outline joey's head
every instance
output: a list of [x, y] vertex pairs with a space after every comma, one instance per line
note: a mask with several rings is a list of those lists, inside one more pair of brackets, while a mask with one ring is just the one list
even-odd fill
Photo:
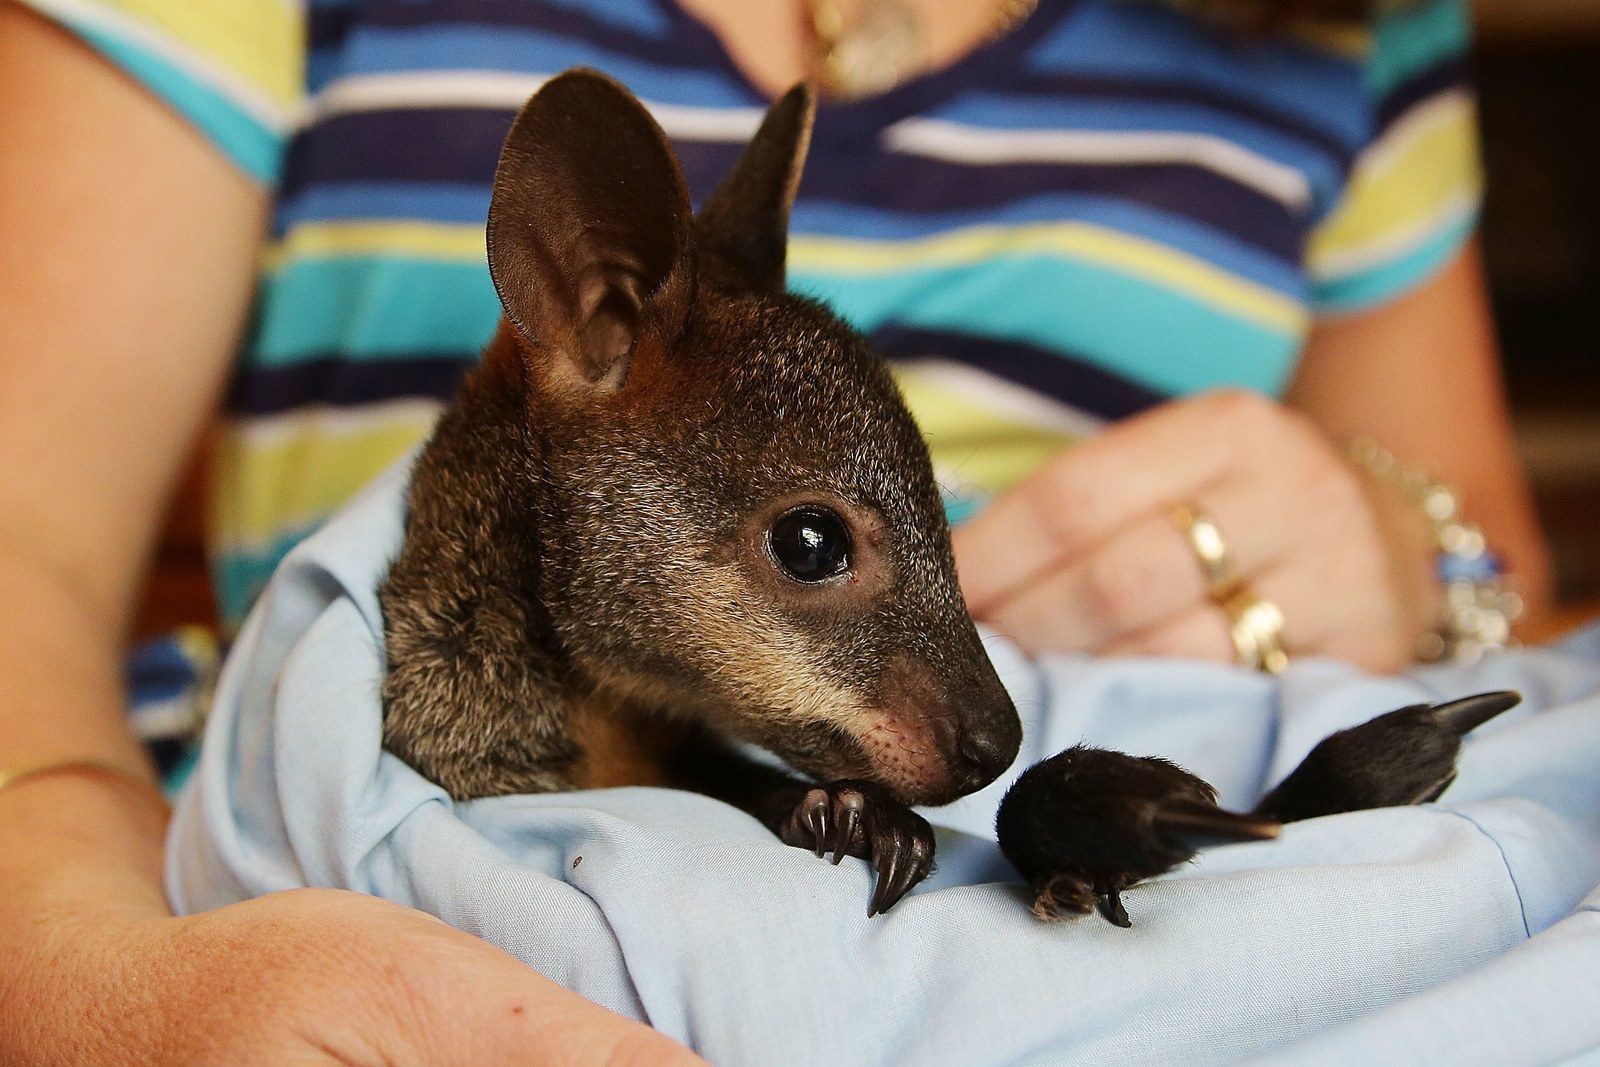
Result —
[[646, 111], [617, 84], [593, 72], [573, 71], [548, 82], [517, 117], [497, 173], [489, 226], [489, 264], [509, 320], [488, 358], [523, 365], [531, 489], [541, 501], [540, 596], [580, 680], [758, 744], [819, 779], [869, 778], [908, 803], [942, 803], [987, 784], [1012, 762], [1020, 741], [1019, 719], [980, 645], [956, 582], [948, 529], [924, 444], [886, 369], [858, 335], [822, 306], [783, 292], [787, 221], [815, 110], [811, 91], [798, 87], [775, 104], [732, 173], [693, 217], [680, 170], [664, 136]]

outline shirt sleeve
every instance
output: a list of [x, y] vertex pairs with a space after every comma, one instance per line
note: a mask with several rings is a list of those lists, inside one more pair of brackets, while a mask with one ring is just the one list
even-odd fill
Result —
[[70, 30], [196, 126], [231, 162], [256, 181], [270, 185], [277, 181], [286, 143], [304, 104], [305, 12], [300, 0], [21, 0], [38, 13]]
[[1373, 138], [1358, 154], [1340, 201], [1310, 234], [1306, 257], [1316, 311], [1336, 313], [1376, 307], [1411, 290], [1448, 264], [1476, 227], [1482, 198], [1483, 180], [1478, 141], [1475, 98], [1468, 79], [1467, 58], [1471, 42], [1470, 19], [1463, 0], [1419, 0], [1407, 5], [1391, 6], [1376, 20], [1364, 74], [1365, 87], [1373, 107]]

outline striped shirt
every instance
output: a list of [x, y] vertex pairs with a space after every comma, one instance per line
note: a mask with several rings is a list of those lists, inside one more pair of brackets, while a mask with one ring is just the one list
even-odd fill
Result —
[[[1170, 397], [1225, 384], [1281, 393], [1315, 316], [1378, 306], [1417, 285], [1446, 263], [1474, 226], [1481, 191], [1472, 102], [1463, 67], [1470, 34], [1461, 0], [1424, 0], [1357, 26], [1267, 40], [1244, 39], [1160, 4], [1122, 0], [1044, 0], [1021, 25], [950, 67], [864, 101], [823, 104], [791, 225], [790, 287], [827, 300], [890, 358], [927, 438], [956, 519], [1083, 434]], [[237, 622], [279, 557], [381, 468], [420, 440], [493, 329], [501, 310], [485, 266], [484, 225], [497, 153], [515, 110], [546, 77], [579, 63], [612, 73], [645, 101], [675, 144], [697, 203], [731, 165], [765, 106], [711, 31], [664, 0], [26, 0], [71, 28], [187, 117], [239, 166], [278, 193], [272, 240], [263, 262], [257, 318], [230, 391], [215, 495], [216, 581], [225, 618]]]

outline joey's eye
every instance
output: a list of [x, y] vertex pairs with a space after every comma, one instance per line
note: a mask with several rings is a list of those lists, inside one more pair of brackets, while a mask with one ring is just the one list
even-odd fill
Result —
[[783, 515], [769, 531], [769, 542], [773, 556], [794, 578], [806, 583], [818, 583], [844, 572], [849, 566], [850, 539], [843, 521], [831, 511], [818, 507], [802, 507]]

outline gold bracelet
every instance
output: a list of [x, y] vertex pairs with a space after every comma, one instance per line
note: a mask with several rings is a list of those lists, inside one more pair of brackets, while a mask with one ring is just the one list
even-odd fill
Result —
[[171, 809], [164, 793], [153, 783], [129, 771], [111, 764], [91, 760], [69, 759], [58, 761], [4, 768], [0, 768], [0, 792], [27, 780], [56, 775], [82, 775], [113, 781], [125, 786], [130, 786], [147, 801], [153, 801], [158, 807], [164, 819]]

